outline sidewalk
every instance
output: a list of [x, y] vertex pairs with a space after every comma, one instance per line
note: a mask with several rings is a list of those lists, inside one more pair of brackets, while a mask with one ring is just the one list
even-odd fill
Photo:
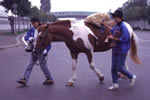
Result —
[[18, 36], [12, 35], [6, 35], [2, 33], [0, 33], [0, 46], [4, 46], [13, 44], [17, 43], [16, 38]]
[[21, 39], [24, 34], [17, 35], [17, 36], [9, 34], [0, 33], [0, 49], [6, 49], [7, 48], [16, 47], [22, 44], [22, 40]]

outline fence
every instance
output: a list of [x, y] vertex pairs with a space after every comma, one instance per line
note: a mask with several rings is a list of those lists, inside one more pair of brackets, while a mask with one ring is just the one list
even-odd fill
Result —
[[30, 24], [29, 19], [20, 17], [11, 17], [13, 16], [6, 17], [0, 16], [0, 32], [11, 32], [11, 26], [13, 29], [13, 27], [18, 31], [22, 31], [30, 28]]

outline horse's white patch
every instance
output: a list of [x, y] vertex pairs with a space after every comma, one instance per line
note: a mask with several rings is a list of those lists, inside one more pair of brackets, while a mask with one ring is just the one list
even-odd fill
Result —
[[89, 33], [90, 34], [96, 38], [97, 40], [97, 38], [93, 32], [92, 32], [90, 28], [85, 25], [84, 20], [79, 20], [81, 21], [76, 20], [72, 21], [74, 20], [71, 20], [71, 26], [70, 30], [74, 33], [73, 36], [73, 40], [75, 41], [79, 38], [81, 38], [83, 40], [84, 44], [87, 49], [92, 49], [93, 51], [94, 48], [92, 44], [90, 42], [88, 38]]

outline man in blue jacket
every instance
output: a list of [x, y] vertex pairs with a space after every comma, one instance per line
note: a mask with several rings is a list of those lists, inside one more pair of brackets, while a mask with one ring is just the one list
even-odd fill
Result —
[[[119, 88], [118, 81], [118, 72], [119, 72], [124, 75], [128, 77], [130, 81], [130, 86], [133, 86], [135, 82], [136, 78], [136, 76], [132, 74], [124, 67], [125, 65], [126, 58], [128, 54], [130, 47], [130, 35], [128, 30], [123, 19], [123, 12], [119, 10], [116, 10], [112, 15], [113, 18], [116, 23], [116, 24], [112, 29], [112, 33], [113, 35], [107, 37], [111, 40], [116, 41], [116, 46], [112, 48], [112, 66], [111, 71], [112, 75], [113, 85], [108, 88], [108, 90], [114, 90]], [[117, 32], [121, 32], [121, 36], [118, 38], [114, 37]]]
[[[33, 68], [33, 67], [37, 61], [38, 59], [40, 64], [41, 70], [42, 70], [44, 74], [46, 79], [43, 83], [45, 85], [50, 85], [54, 83], [54, 82], [51, 75], [47, 65], [47, 62], [45, 58], [46, 57], [48, 53], [51, 48], [51, 45], [48, 46], [48, 47], [44, 49], [43, 53], [39, 54], [36, 53], [32, 51], [30, 60], [26, 70], [25, 71], [23, 78], [22, 78], [16, 82], [20, 83], [18, 84], [22, 84], [26, 86], [30, 75]], [[28, 42], [26, 43], [30, 43], [33, 42], [34, 46], [36, 43], [38, 35], [38, 31], [37, 30], [40, 25], [40, 20], [37, 18], [35, 17], [31, 19], [31, 22], [33, 26], [27, 33], [25, 37], [25, 40]]]

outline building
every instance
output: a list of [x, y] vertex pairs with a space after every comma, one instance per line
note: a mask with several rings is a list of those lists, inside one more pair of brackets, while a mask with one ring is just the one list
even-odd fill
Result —
[[49, 0], [41, 0], [41, 5], [40, 9], [45, 12], [47, 13], [50, 12], [51, 8], [51, 1]]

